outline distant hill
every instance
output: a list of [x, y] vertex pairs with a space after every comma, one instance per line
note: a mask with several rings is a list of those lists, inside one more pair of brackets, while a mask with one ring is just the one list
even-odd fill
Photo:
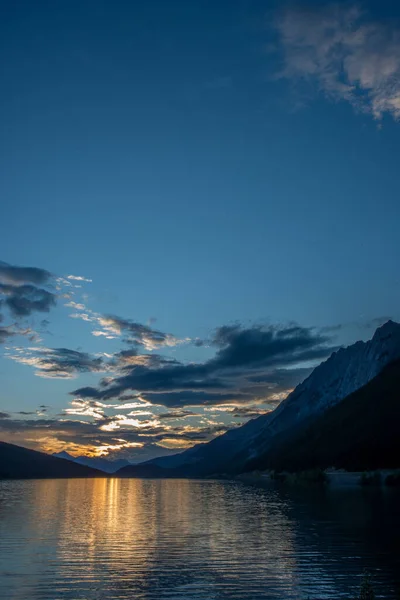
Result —
[[105, 458], [99, 457], [93, 457], [79, 456], [75, 457], [64, 451], [53, 454], [53, 456], [74, 462], [74, 463], [86, 466], [103, 471], [103, 472], [111, 474], [126, 466], [130, 465], [129, 461], [124, 459], [113, 460], [109, 460]]
[[[372, 339], [367, 342], [360, 341], [333, 354], [316, 368], [275, 410], [226, 433], [205, 444], [200, 444], [178, 455], [155, 459], [141, 464], [148, 468], [152, 465], [165, 470], [169, 476], [176, 476], [176, 471], [187, 476], [210, 476], [223, 473], [232, 474], [244, 472], [258, 468], [306, 469], [316, 465], [357, 467], [363, 469], [379, 467], [400, 467], [399, 445], [396, 436], [399, 421], [400, 389], [397, 373], [400, 359], [400, 324], [389, 321], [376, 330]], [[373, 445], [381, 454], [373, 459]]]
[[84, 466], [59, 458], [4, 442], [0, 442], [0, 479], [24, 479], [47, 478], [75, 478], [104, 477], [104, 473], [94, 469]]

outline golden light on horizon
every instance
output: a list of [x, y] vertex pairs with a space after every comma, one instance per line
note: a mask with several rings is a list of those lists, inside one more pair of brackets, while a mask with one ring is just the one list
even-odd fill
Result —
[[166, 437], [156, 443], [156, 445], [164, 448], [171, 449], [184, 449], [189, 448], [200, 442], [192, 441], [184, 439], [171, 438]]
[[26, 447], [49, 454], [55, 454], [63, 451], [75, 457], [84, 455], [84, 456], [92, 458], [104, 457], [115, 451], [121, 450], [127, 448], [142, 448], [145, 444], [141, 442], [130, 442], [124, 439], [116, 439], [116, 444], [105, 444], [97, 446], [93, 444], [81, 444], [70, 441], [61, 440], [55, 437], [49, 436], [42, 436], [35, 438], [24, 438], [23, 440], [7, 439], [10, 443], [19, 443]]

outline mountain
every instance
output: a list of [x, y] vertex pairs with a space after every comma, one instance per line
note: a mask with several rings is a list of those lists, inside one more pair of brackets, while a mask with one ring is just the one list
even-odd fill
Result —
[[63, 451], [58, 453], [53, 454], [53, 456], [74, 462], [74, 463], [90, 467], [111, 474], [126, 466], [130, 465], [129, 461], [124, 459], [114, 460], [109, 460], [100, 457], [96, 458], [81, 456], [74, 457], [67, 452]]
[[73, 478], [104, 477], [104, 474], [94, 469], [84, 466], [56, 457], [4, 442], [0, 442], [0, 479], [24, 479], [47, 478]]
[[276, 439], [271, 450], [259, 455], [247, 464], [247, 470], [271, 468], [269, 469], [294, 471], [315, 468], [327, 468], [332, 466], [353, 471], [400, 467], [400, 437], [399, 433], [400, 413], [400, 361], [396, 361], [386, 367], [372, 380], [320, 415], [309, 426], [297, 428], [288, 436]]
[[[293, 391], [274, 411], [250, 421], [243, 426], [232, 430], [206, 444], [198, 445], [178, 455], [156, 459], [143, 464], [150, 464], [172, 471], [178, 469], [188, 475], [210, 475], [223, 472], [228, 473], [236, 473], [250, 470], [257, 465], [259, 469], [268, 464], [268, 457], [277, 452], [277, 448], [290, 443], [293, 438], [308, 430], [325, 413], [378, 376], [387, 366], [400, 359], [400, 324], [389, 321], [377, 329], [372, 339], [366, 342], [361, 341], [335, 352], [324, 362], [314, 369], [310, 376]], [[362, 411], [354, 423], [354, 434], [363, 416]]]

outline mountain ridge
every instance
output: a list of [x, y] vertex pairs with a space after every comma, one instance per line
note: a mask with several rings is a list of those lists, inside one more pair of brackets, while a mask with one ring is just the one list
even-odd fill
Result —
[[112, 474], [122, 468], [132, 464], [127, 460], [123, 459], [109, 460], [103, 457], [90, 457], [82, 455], [75, 457], [64, 451], [57, 453], [53, 453], [52, 456], [63, 459], [85, 466], [103, 471], [105, 473]]

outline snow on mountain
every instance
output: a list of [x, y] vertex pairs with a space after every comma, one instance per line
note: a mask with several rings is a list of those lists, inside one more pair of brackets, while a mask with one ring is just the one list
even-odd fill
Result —
[[272, 414], [273, 418], [271, 422], [277, 430], [283, 425], [283, 415], [289, 410], [298, 421], [318, 413], [335, 404], [373, 379], [389, 363], [400, 358], [400, 324], [389, 321], [377, 329], [372, 339], [366, 342], [359, 341], [352, 345], [334, 352], [329, 358], [318, 366], [303, 383], [299, 384], [293, 392], [282, 402]]
[[265, 452], [269, 444], [272, 444], [274, 436], [290, 430], [314, 418], [366, 384], [379, 374], [386, 365], [400, 358], [400, 324], [389, 321], [377, 329], [372, 339], [366, 342], [359, 341], [349, 347], [340, 349], [318, 366], [304, 382], [298, 385], [295, 389], [273, 412], [266, 416], [255, 436], [248, 440], [247, 457], [252, 458], [261, 451]]

